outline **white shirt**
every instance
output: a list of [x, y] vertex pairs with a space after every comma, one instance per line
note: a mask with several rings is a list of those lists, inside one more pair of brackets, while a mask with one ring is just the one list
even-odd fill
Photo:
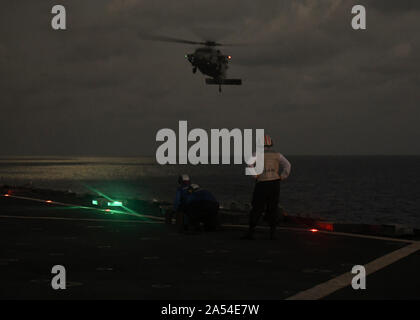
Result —
[[291, 170], [291, 164], [283, 155], [279, 153], [269, 149], [265, 149], [264, 154], [264, 170], [262, 174], [255, 176], [258, 182], [268, 181], [281, 180], [287, 179], [290, 174]]

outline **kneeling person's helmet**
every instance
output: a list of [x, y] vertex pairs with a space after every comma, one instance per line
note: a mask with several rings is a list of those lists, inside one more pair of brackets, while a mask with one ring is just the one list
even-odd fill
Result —
[[187, 174], [183, 174], [178, 177], [178, 183], [181, 185], [190, 185], [191, 181], [189, 175]]

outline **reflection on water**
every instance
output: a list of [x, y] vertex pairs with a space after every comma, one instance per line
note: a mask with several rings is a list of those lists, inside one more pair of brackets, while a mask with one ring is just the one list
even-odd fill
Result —
[[[321, 216], [325, 218], [368, 223], [400, 223], [420, 227], [419, 211], [420, 201], [418, 196], [420, 189], [417, 178], [420, 174], [420, 157], [342, 157], [332, 156], [324, 157], [300, 156], [290, 158], [293, 166], [290, 178], [282, 184], [281, 203], [290, 213], [297, 214]], [[236, 202], [241, 206], [250, 202], [254, 180], [244, 175], [244, 167], [240, 165], [160, 166], [151, 157], [125, 158], [110, 158], [76, 157], [72, 158], [52, 157], [24, 157], [2, 158], [0, 160], [0, 184], [9, 184], [20, 185], [31, 184], [36, 187], [66, 190], [85, 193], [90, 191], [85, 186], [93, 187], [117, 198], [128, 197], [172, 201], [177, 181], [177, 176], [182, 173], [190, 174], [194, 182], [212, 191], [224, 205]]]

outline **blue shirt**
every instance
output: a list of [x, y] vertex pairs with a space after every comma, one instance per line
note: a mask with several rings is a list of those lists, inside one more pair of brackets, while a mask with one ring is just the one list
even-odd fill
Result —
[[216, 202], [217, 204], [217, 201], [210, 191], [209, 193], [209, 191], [202, 189], [196, 190], [198, 191], [193, 192], [187, 196], [186, 200], [186, 204], [189, 204], [193, 202], [199, 201], [203, 201]]
[[177, 211], [181, 209], [182, 209], [183, 205], [185, 205], [187, 197], [189, 196], [189, 192], [188, 191], [189, 186], [181, 186], [177, 188], [176, 195], [174, 203], [174, 210]]

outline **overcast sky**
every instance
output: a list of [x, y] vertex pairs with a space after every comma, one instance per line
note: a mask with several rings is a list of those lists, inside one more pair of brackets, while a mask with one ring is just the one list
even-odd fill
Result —
[[[278, 150], [287, 155], [308, 154], [420, 154], [420, 0], [274, 0], [197, 1], [149, 0], [64, 0], [59, 1], [3, 0], [0, 6], [0, 155], [154, 155], [158, 145], [155, 141], [156, 132], [162, 128], [177, 128], [179, 120], [188, 120], [190, 128], [262, 128], [273, 137]], [[206, 86], [202, 74], [192, 74], [191, 67], [183, 56], [196, 48], [189, 45], [151, 42], [140, 39], [139, 33], [158, 34], [194, 40], [204, 39], [250, 44], [246, 46], [222, 48], [224, 53], [232, 55], [229, 76], [243, 78], [243, 86], [223, 87], [223, 93], [219, 94], [216, 86]], [[64, 4], [67, 10], [67, 31], [54, 31], [51, 27], [51, 9], [54, 4]], [[354, 31], [351, 27], [351, 7], [356, 4], [364, 4], [367, 10], [367, 31]]]

